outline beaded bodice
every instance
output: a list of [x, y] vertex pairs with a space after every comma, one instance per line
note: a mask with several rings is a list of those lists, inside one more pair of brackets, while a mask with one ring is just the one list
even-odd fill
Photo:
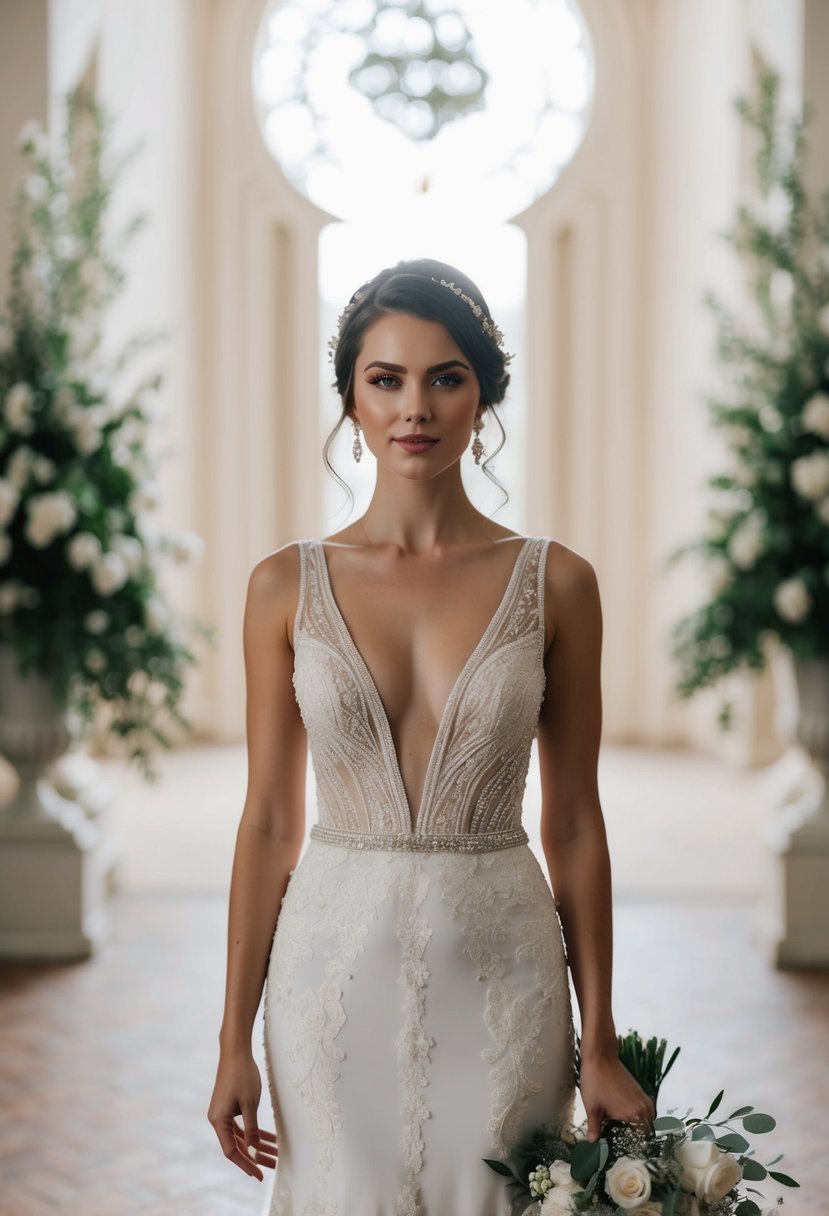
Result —
[[441, 717], [427, 767], [420, 807], [415, 816], [409, 805], [386, 712], [373, 679], [352, 638], [333, 595], [322, 541], [300, 540], [300, 590], [294, 629], [294, 689], [308, 735], [318, 794], [318, 832], [377, 836], [418, 847], [430, 840], [476, 836], [506, 845], [521, 830], [521, 813], [532, 742], [545, 689], [544, 652], [544, 559], [549, 540], [530, 536], [522, 544], [502, 600], [454, 684]]

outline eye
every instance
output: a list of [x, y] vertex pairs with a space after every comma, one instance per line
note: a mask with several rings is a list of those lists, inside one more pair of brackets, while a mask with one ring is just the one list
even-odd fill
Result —
[[368, 383], [377, 385], [385, 389], [392, 387], [399, 383], [396, 377], [390, 373], [385, 373], [381, 372], [370, 377]]
[[444, 382], [444, 386], [448, 387], [452, 387], [463, 383], [463, 378], [454, 372], [445, 372], [436, 377], [434, 383], [437, 384]]

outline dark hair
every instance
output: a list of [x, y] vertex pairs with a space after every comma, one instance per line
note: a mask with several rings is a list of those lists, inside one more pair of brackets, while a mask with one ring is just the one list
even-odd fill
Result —
[[[484, 330], [483, 321], [493, 322], [489, 308], [478, 286], [460, 270], [446, 263], [432, 259], [422, 258], [400, 262], [381, 271], [352, 295], [333, 349], [335, 376], [334, 387], [342, 400], [342, 414], [324, 443], [323, 455], [326, 465], [352, 498], [350, 489], [332, 466], [328, 455], [331, 445], [354, 405], [354, 371], [357, 358], [368, 329], [382, 316], [394, 313], [405, 313], [427, 320], [437, 321], [446, 328], [471, 364], [480, 384], [482, 404], [488, 409], [501, 431], [500, 441], [481, 466], [485, 474], [504, 491], [503, 487], [487, 466], [504, 444], [506, 437], [500, 420], [492, 407], [502, 403], [510, 381], [506, 354]], [[453, 283], [481, 309], [481, 316], [459, 295], [440, 283], [441, 279]]]

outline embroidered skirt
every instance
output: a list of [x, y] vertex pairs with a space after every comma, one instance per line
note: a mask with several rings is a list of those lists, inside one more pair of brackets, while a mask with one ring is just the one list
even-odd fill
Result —
[[543, 1121], [572, 1116], [574, 1030], [563, 937], [553, 897], [535, 856], [526, 843], [485, 852], [355, 849], [312, 837], [289, 882], [274, 935], [265, 990], [265, 1057], [280, 1152], [269, 1216], [508, 1216], [511, 1192], [482, 1159], [506, 1157], [510, 1147]]

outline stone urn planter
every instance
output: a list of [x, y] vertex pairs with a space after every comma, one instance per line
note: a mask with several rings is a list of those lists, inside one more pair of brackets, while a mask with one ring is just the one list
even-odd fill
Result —
[[106, 929], [100, 856], [100, 832], [76, 803], [58, 794], [47, 778], [48, 767], [67, 750], [74, 736], [73, 715], [55, 702], [48, 681], [37, 673], [21, 675], [12, 646], [0, 643], [0, 752], [16, 770], [20, 781], [15, 796], [0, 808], [0, 957], [37, 960], [81, 958], [90, 954]]
[[770, 816], [765, 837], [772, 853], [770, 918], [766, 935], [775, 962], [782, 967], [829, 968], [829, 657], [809, 659], [792, 658], [798, 701], [795, 735], [797, 742], [808, 755], [817, 780], [803, 785], [800, 796], [786, 806], [784, 811]]

